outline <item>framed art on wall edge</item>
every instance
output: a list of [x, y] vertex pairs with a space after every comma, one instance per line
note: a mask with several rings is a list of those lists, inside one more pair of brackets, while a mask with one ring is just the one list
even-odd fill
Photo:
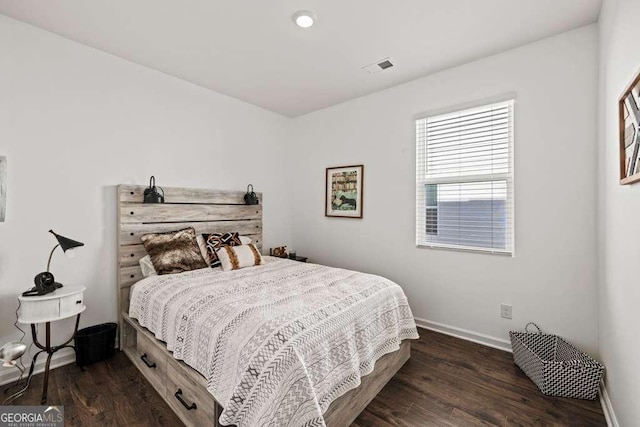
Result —
[[625, 90], [619, 100], [619, 130], [620, 134], [619, 138], [620, 152], [620, 184], [625, 185], [634, 183], [640, 181], [640, 72]]
[[4, 156], [0, 156], [0, 222], [4, 222], [6, 215], [6, 202], [7, 180], [7, 158]]

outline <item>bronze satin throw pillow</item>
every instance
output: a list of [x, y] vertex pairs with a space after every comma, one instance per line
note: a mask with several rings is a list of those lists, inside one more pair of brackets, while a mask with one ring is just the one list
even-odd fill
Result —
[[146, 250], [150, 256], [154, 267], [158, 275], [177, 273], [204, 268], [208, 266], [202, 256], [196, 240], [195, 230], [192, 227], [178, 231], [165, 233], [155, 233], [143, 235], [141, 239]]

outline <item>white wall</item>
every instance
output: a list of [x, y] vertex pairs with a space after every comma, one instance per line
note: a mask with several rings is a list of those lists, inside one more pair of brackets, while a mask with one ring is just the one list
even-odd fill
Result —
[[[88, 309], [80, 326], [116, 320], [116, 186], [120, 183], [144, 183], [154, 173], [160, 185], [236, 189], [243, 189], [249, 181], [265, 194], [265, 247], [293, 242], [299, 253], [319, 262], [382, 274], [403, 285], [417, 317], [506, 340], [508, 331], [533, 320], [549, 331], [560, 333], [594, 354], [597, 348], [596, 283], [596, 145], [597, 27], [590, 26], [291, 120], [0, 16], [0, 155], [8, 156], [9, 178], [6, 223], [0, 223], [0, 343], [19, 337], [12, 326], [17, 294], [32, 286], [32, 277], [43, 269], [54, 240], [46, 231], [51, 228], [87, 244], [73, 261], [57, 254], [52, 269], [61, 282], [86, 284]], [[412, 119], [418, 114], [486, 99], [509, 92], [516, 92], [516, 258], [438, 250], [414, 248], [415, 149]], [[364, 220], [324, 218], [324, 169], [328, 166], [365, 163]], [[514, 305], [514, 321], [499, 319], [499, 304], [505, 302]], [[62, 339], [72, 326], [70, 321], [54, 325], [55, 336]]]
[[[597, 352], [596, 175], [597, 26], [592, 25], [317, 112], [296, 119], [292, 157], [294, 161], [294, 243], [299, 254], [311, 257], [314, 261], [381, 274], [401, 284], [408, 296], [416, 317], [506, 340], [510, 329], [520, 329], [529, 321], [537, 321], [545, 330], [561, 334], [593, 354]], [[515, 188], [516, 254], [514, 258], [465, 252], [415, 248], [415, 166], [414, 117], [418, 114], [485, 99], [511, 92], [516, 92], [515, 153]], [[364, 220], [324, 218], [325, 166], [365, 164]], [[513, 321], [500, 319], [500, 303], [513, 304]]]
[[[291, 218], [289, 176], [285, 174], [284, 162], [289, 121], [283, 117], [31, 27], [0, 15], [0, 154], [8, 157], [8, 193], [6, 222], [0, 224], [0, 343], [19, 337], [12, 325], [17, 304], [16, 295], [32, 286], [33, 275], [45, 269], [47, 257], [56, 240], [47, 232], [50, 228], [86, 244], [73, 260], [56, 253], [51, 270], [63, 284], [85, 284], [87, 312], [82, 316], [81, 327], [116, 320], [116, 185], [122, 183], [146, 184], [150, 175], [155, 173], [159, 185], [244, 190], [249, 182], [265, 194], [264, 217], [264, 247], [289, 243]], [[54, 324], [57, 339], [62, 338], [73, 328], [71, 321]]]
[[618, 115], [617, 100], [626, 87], [640, 70], [640, 57], [637, 46], [640, 35], [640, 29], [637, 18], [640, 14], [640, 2], [632, 0], [608, 0], [604, 2], [600, 21], [601, 41], [600, 52], [601, 56], [600, 81], [601, 85], [600, 120], [601, 127], [600, 140], [600, 222], [601, 240], [599, 245], [602, 270], [599, 297], [599, 324], [600, 352], [606, 367], [606, 385], [619, 424], [623, 426], [640, 426], [640, 371], [636, 368], [640, 355], [640, 343], [638, 339], [640, 326], [640, 282], [638, 272], [640, 261], [640, 184], [619, 186]]

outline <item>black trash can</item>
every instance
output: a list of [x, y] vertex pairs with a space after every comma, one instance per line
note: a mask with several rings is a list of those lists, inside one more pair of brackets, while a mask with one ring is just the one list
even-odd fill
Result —
[[78, 331], [75, 338], [76, 360], [76, 365], [82, 367], [110, 358], [114, 353], [115, 341], [117, 329], [117, 323], [106, 323], [85, 328]]

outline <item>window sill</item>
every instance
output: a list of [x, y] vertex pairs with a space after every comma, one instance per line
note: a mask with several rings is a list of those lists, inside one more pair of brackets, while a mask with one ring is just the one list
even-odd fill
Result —
[[513, 251], [474, 247], [460, 246], [449, 245], [439, 244], [430, 244], [417, 244], [415, 248], [422, 249], [437, 249], [455, 251], [466, 252], [479, 253], [491, 255], [496, 255], [510, 257], [515, 257]]

